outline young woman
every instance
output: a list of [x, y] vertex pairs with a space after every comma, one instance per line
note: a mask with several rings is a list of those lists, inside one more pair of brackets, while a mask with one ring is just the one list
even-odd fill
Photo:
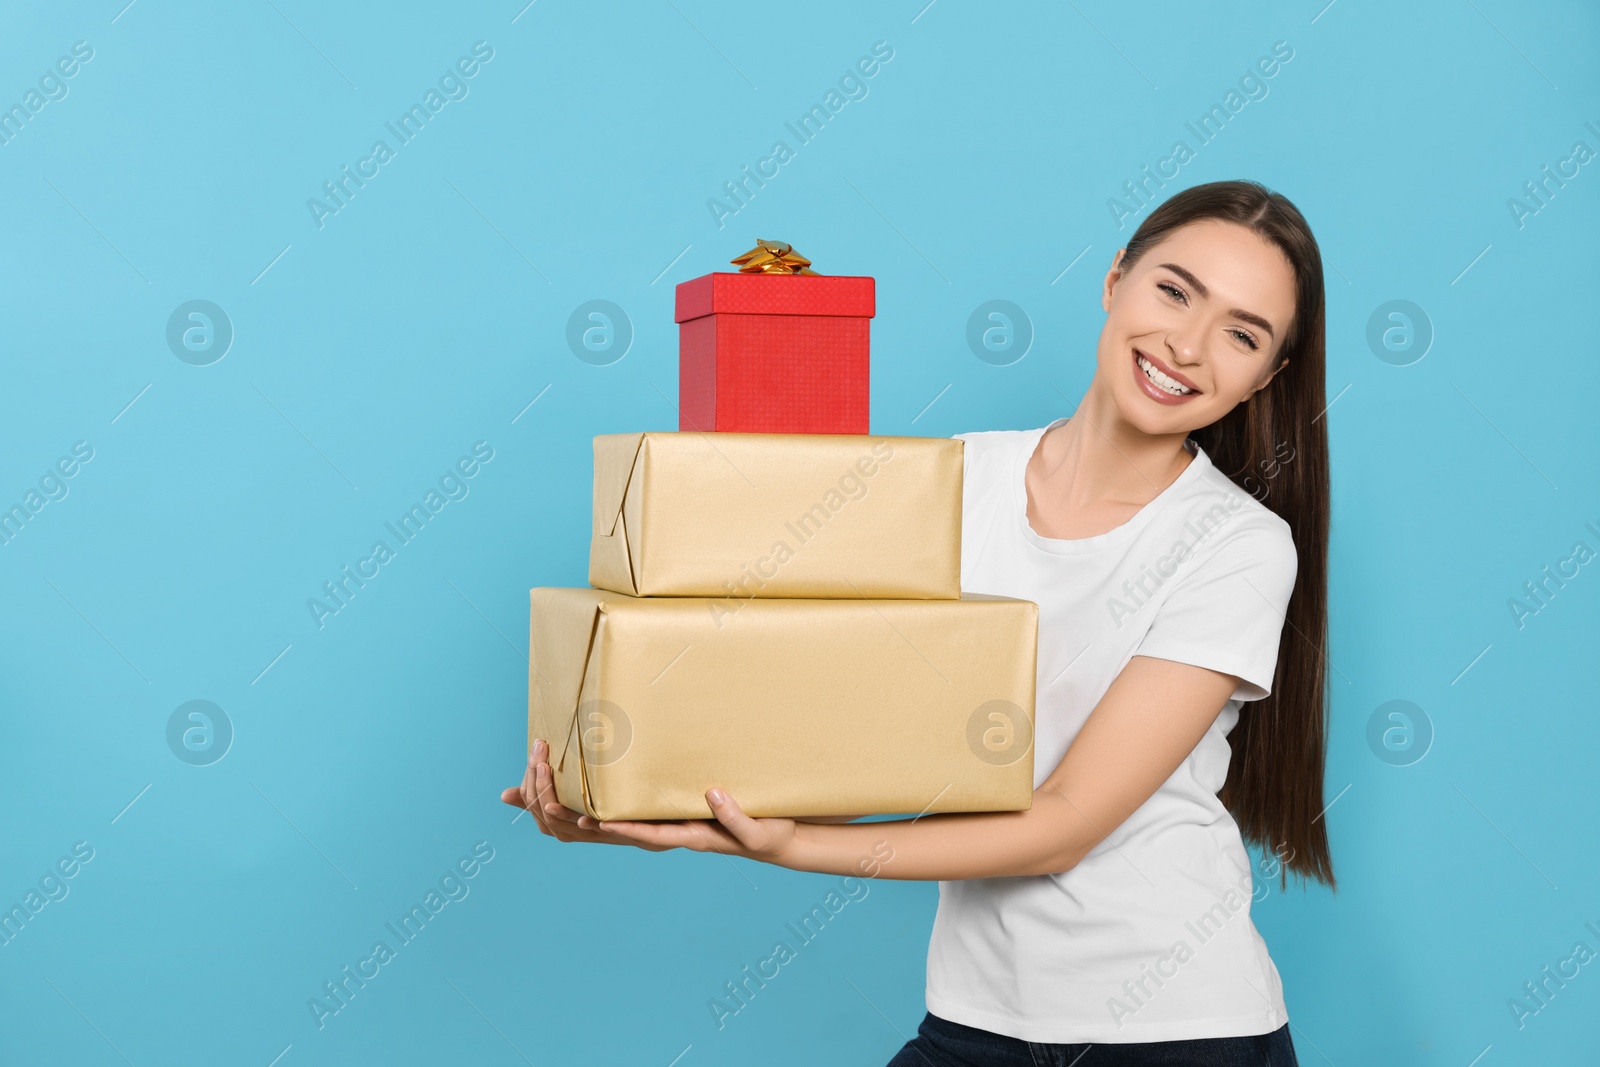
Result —
[[874, 823], [748, 817], [718, 788], [706, 793], [716, 821], [599, 823], [556, 802], [541, 739], [521, 783], [501, 797], [534, 813], [543, 832], [562, 840], [718, 851], [800, 870], [850, 875], [879, 841], [893, 849], [875, 876], [939, 881], [940, 896], [928, 957], [925, 1019], [890, 1067], [1067, 1064], [1111, 1064], [1296, 1065], [1278, 972], [1249, 916], [1254, 884], [1245, 840], [1263, 847], [1262, 872], [1334, 882], [1323, 812], [1328, 465], [1324, 413], [1324, 285], [1319, 249], [1302, 215], [1286, 198], [1252, 182], [1228, 181], [1188, 188], [1154, 209], [1115, 258], [1103, 282], [1104, 321], [1092, 381], [1073, 415], [1032, 430], [965, 433], [961, 588], [1039, 603], [1034, 802], [1026, 812], [952, 813]]

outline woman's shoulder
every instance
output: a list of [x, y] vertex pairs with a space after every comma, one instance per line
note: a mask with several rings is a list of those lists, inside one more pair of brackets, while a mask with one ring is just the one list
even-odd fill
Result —
[[1043, 426], [1027, 429], [1005, 429], [970, 431], [952, 435], [954, 439], [963, 441], [965, 451], [969, 459], [975, 455], [987, 455], [1010, 454], [1024, 447], [1032, 447], [1049, 426]]
[[1017, 442], [1029, 437], [1038, 437], [1046, 427], [1037, 427], [1029, 429], [1004, 429], [969, 431], [951, 435], [956, 439], [981, 445], [1008, 441]]
[[1283, 517], [1212, 464], [1202, 449], [1196, 459], [1204, 464], [1190, 482], [1187, 506], [1174, 510], [1191, 519], [1198, 513], [1204, 520], [1195, 524], [1207, 532], [1206, 540], [1214, 551], [1228, 545], [1227, 555], [1268, 554], [1293, 566], [1298, 554], [1291, 526]]
[[963, 441], [963, 471], [970, 490], [964, 495], [971, 497], [971, 487], [975, 485], [1003, 485], [1013, 469], [1019, 464], [1026, 462], [1046, 426], [1032, 429], [971, 431], [953, 435], [954, 440]]

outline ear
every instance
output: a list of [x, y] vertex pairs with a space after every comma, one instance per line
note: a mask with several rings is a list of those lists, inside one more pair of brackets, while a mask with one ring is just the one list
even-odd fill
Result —
[[1278, 373], [1284, 369], [1289, 364], [1289, 360], [1285, 359], [1276, 367], [1271, 372], [1263, 382], [1249, 393], [1244, 399], [1247, 400], [1266, 387]]
[[1122, 248], [1117, 251], [1110, 269], [1104, 279], [1102, 297], [1102, 309], [1108, 312], [1114, 286], [1121, 276], [1120, 264], [1126, 249]]

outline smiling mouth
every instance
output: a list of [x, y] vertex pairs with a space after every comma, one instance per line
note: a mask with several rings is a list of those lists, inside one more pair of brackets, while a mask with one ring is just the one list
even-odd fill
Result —
[[1198, 390], [1187, 387], [1161, 371], [1140, 352], [1135, 350], [1135, 358], [1136, 362], [1145, 375], [1156, 387], [1173, 396], [1183, 396], [1196, 394]]

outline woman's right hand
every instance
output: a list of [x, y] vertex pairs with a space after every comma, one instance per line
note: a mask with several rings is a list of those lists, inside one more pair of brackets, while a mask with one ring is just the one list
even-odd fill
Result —
[[504, 803], [522, 808], [533, 814], [541, 832], [563, 842], [577, 841], [618, 845], [632, 845], [654, 852], [667, 851], [669, 846], [645, 845], [596, 829], [594, 819], [559, 803], [555, 794], [551, 770], [546, 760], [548, 750], [546, 742], [541, 738], [536, 740], [521, 784], [504, 789], [500, 797]]

